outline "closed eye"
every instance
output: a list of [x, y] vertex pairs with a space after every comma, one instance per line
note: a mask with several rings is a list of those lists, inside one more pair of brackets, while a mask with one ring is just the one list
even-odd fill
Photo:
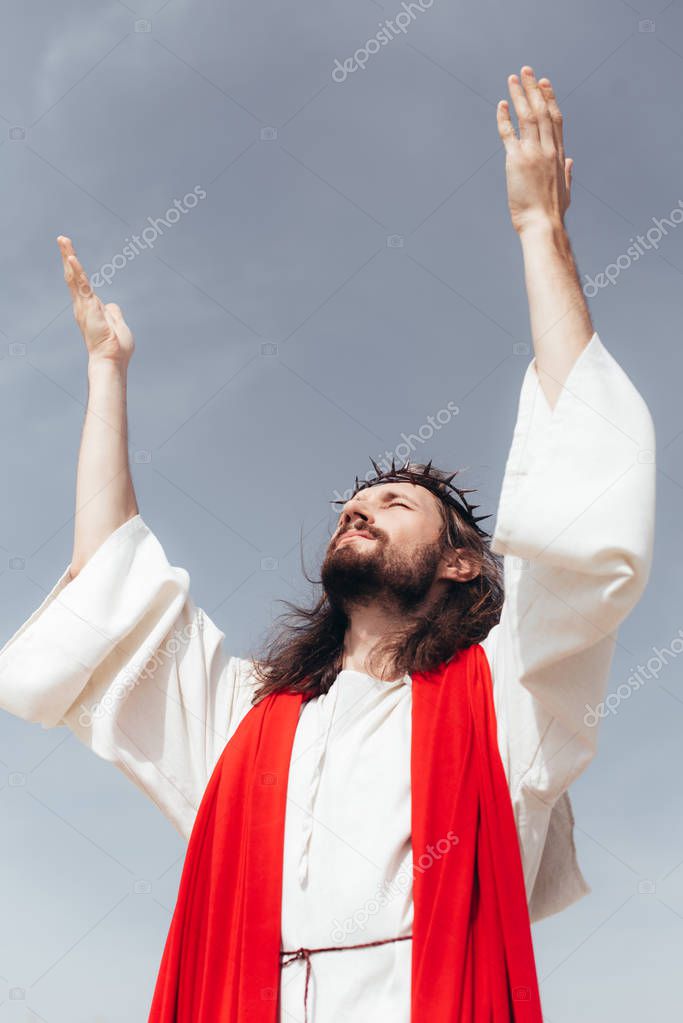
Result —
[[[412, 510], [411, 506], [397, 499], [396, 499], [385, 505], [385, 507], [391, 507], [395, 505], [407, 508], [408, 510]], [[342, 517], [340, 517], [339, 524], [339, 529], [341, 527]]]

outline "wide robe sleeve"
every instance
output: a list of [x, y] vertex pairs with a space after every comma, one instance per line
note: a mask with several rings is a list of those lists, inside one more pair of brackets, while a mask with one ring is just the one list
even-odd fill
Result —
[[652, 557], [655, 503], [655, 432], [649, 409], [633, 384], [595, 332], [571, 369], [554, 409], [550, 408], [539, 381], [535, 359], [529, 364], [523, 381], [515, 427], [506, 466], [492, 544], [494, 552], [504, 555], [505, 599], [500, 621], [482, 644], [491, 664], [499, 743], [515, 813], [532, 921], [558, 912], [591, 890], [578, 867], [573, 837], [574, 819], [567, 789], [595, 757], [601, 702], [605, 696], [618, 627], [636, 604], [648, 580]]
[[113, 763], [154, 801], [183, 837], [188, 838], [208, 779], [229, 737], [249, 708], [253, 689], [244, 673], [248, 662], [224, 654], [224, 634], [191, 599], [189, 572], [171, 565], [157, 537], [138, 513], [110, 534], [72, 580], [69, 565], [39, 606], [0, 650], [0, 709], [48, 728], [64, 724], [92, 751]]

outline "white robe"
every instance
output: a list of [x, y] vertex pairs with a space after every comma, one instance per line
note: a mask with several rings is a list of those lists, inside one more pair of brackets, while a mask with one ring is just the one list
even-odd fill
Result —
[[[617, 628], [642, 594], [651, 566], [655, 502], [654, 427], [645, 402], [596, 333], [574, 364], [554, 411], [547, 404], [532, 360], [526, 371], [495, 524], [493, 550], [505, 555], [505, 602], [501, 618], [482, 644], [491, 666], [499, 745], [516, 820], [531, 920], [557, 913], [590, 891], [577, 863], [568, 788], [595, 755], [600, 702], [604, 700]], [[227, 654], [222, 630], [192, 601], [188, 571], [170, 564], [157, 537], [138, 513], [110, 535], [72, 581], [67, 567], [42, 603], [0, 650], [0, 708], [49, 728], [64, 724], [97, 755], [111, 761], [151, 798], [185, 838], [189, 837], [202, 794], [223, 748], [250, 707], [253, 685], [250, 662]], [[282, 923], [283, 949], [353, 944], [410, 933], [412, 910], [410, 830], [410, 675], [389, 684], [346, 669], [327, 694], [303, 705], [295, 737], [286, 810]], [[372, 948], [314, 955], [308, 1019], [317, 1023], [354, 1019], [409, 1023], [410, 940]], [[304, 962], [283, 967], [281, 1022], [303, 1020]]]

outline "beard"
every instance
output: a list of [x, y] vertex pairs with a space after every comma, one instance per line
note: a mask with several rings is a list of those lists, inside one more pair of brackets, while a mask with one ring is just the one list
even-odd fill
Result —
[[365, 605], [380, 600], [401, 613], [415, 612], [430, 592], [442, 554], [442, 547], [437, 543], [426, 543], [409, 550], [391, 547], [383, 535], [364, 526], [364, 531], [371, 533], [372, 541], [357, 540], [336, 545], [328, 550], [321, 569], [321, 581], [330, 603], [347, 614], [352, 607]]

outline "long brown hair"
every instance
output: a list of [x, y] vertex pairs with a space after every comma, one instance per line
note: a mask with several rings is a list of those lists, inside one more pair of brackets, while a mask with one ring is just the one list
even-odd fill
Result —
[[[371, 674], [380, 664], [393, 666], [392, 678], [408, 673], [433, 670], [462, 650], [483, 640], [499, 619], [503, 601], [502, 558], [490, 550], [490, 536], [444, 498], [437, 501], [442, 521], [438, 542], [443, 550], [460, 549], [479, 565], [479, 574], [465, 582], [450, 582], [440, 599], [421, 615], [411, 618], [405, 627], [394, 631], [374, 647], [367, 662]], [[344, 638], [348, 623], [347, 615], [329, 600], [324, 591], [312, 607], [303, 607], [288, 601], [280, 601], [290, 608], [277, 619], [262, 656], [251, 658], [257, 684], [253, 704], [276, 692], [301, 692], [312, 696], [327, 693], [342, 667]], [[444, 472], [431, 468], [431, 479], [447, 478]], [[302, 567], [306, 579], [316, 587], [322, 584], [307, 575], [302, 555]], [[447, 491], [439, 485], [429, 487], [439, 497]], [[422, 464], [410, 463], [415, 469], [425, 469]]]

